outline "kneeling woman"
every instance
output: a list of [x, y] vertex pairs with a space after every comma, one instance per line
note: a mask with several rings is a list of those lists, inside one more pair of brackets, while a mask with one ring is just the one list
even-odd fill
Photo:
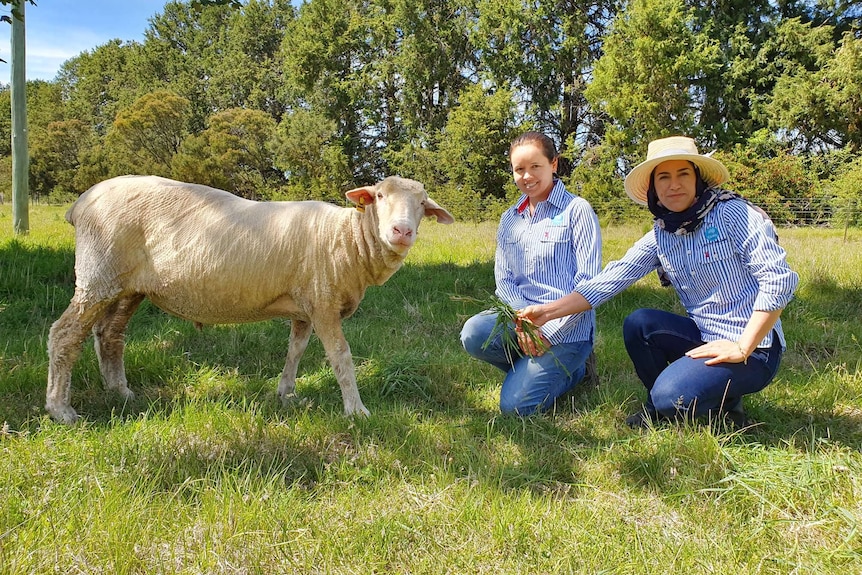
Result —
[[626, 318], [623, 328], [624, 342], [637, 374], [649, 394], [644, 406], [625, 420], [631, 427], [642, 427], [662, 419], [727, 417], [733, 425], [744, 426], [749, 423], [742, 408], [741, 397], [762, 390], [774, 377], [786, 345], [779, 317], [797, 287], [798, 277], [787, 265], [785, 251], [778, 245], [772, 224], [762, 211], [734, 193], [718, 187], [730, 177], [726, 167], [717, 160], [698, 154], [693, 139], [677, 136], [650, 142], [646, 161], [635, 167], [625, 179], [625, 191], [636, 202], [648, 206], [654, 217], [654, 228], [632, 246], [620, 260], [609, 263], [600, 274], [579, 284], [573, 292], [551, 303], [527, 306], [518, 315], [540, 327], [552, 319], [590, 310], [616, 295], [653, 270], [660, 269], [676, 291], [687, 312], [687, 317], [656, 309], [638, 309]]
[[[515, 183], [522, 193], [518, 201], [503, 214], [498, 228], [495, 261], [496, 296], [514, 308], [551, 301], [568, 293], [581, 281], [590, 278], [601, 270], [601, 236], [597, 217], [587, 201], [568, 192], [556, 175], [558, 157], [553, 141], [543, 133], [527, 132], [512, 142], [509, 155]], [[468, 319], [461, 332], [462, 347], [472, 356], [496, 366], [505, 373], [500, 396], [501, 412], [525, 415], [551, 408], [559, 397], [574, 387], [584, 376], [586, 363], [592, 351], [595, 312], [557, 319], [545, 324], [537, 335], [549, 352], [530, 356], [526, 352], [528, 338], [517, 336], [514, 324], [505, 326], [506, 333], [495, 333], [497, 313], [483, 312]]]

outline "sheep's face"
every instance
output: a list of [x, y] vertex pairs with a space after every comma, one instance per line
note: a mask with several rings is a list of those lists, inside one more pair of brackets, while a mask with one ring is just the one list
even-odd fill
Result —
[[367, 206], [376, 212], [378, 224], [378, 236], [391, 250], [405, 255], [415, 241], [421, 219], [426, 216], [436, 216], [440, 223], [454, 223], [454, 218], [427, 195], [422, 184], [413, 180], [393, 176], [385, 179], [375, 186], [356, 189], [347, 193], [347, 197], [359, 206]]

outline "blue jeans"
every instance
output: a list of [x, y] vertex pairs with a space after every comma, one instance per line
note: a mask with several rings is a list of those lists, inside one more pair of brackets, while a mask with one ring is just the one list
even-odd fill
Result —
[[[461, 330], [461, 342], [466, 352], [474, 357], [497, 367], [506, 373], [500, 395], [500, 408], [502, 412], [525, 416], [537, 411], [546, 411], [552, 407], [556, 399], [571, 389], [584, 378], [585, 365], [593, 347], [592, 341], [557, 344], [550, 347], [543, 355], [535, 357], [523, 356], [516, 343], [507, 346], [501, 332], [488, 341], [496, 321], [496, 313], [483, 312], [468, 319]], [[514, 326], [510, 324], [506, 328], [511, 336], [511, 341], [516, 342]]]
[[700, 332], [693, 320], [665, 311], [650, 309], [640, 309], [627, 316], [623, 326], [624, 342], [637, 374], [649, 393], [645, 408], [668, 418], [695, 417], [721, 411], [740, 409], [742, 396], [760, 391], [772, 380], [778, 368], [783, 352], [778, 336], [773, 332], [773, 344], [770, 349], [757, 348], [745, 363], [725, 363], [709, 366], [705, 365], [706, 359], [691, 359], [684, 353], [703, 344]]

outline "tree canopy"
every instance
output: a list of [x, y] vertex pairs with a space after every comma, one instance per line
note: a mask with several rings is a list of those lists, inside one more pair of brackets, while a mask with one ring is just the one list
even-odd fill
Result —
[[[858, 3], [823, 0], [499, 0], [305, 0], [298, 7], [288, 0], [170, 0], [151, 20], [141, 42], [111, 41], [66, 60], [54, 81], [28, 83], [32, 194], [58, 198], [75, 196], [99, 179], [122, 173], [154, 173], [219, 186], [246, 197], [341, 200], [344, 190], [396, 173], [421, 180], [447, 198], [457, 216], [479, 218], [495, 212], [514, 194], [506, 156], [510, 140], [522, 130], [539, 129], [555, 139], [562, 152], [561, 176], [600, 211], [618, 217], [636, 208], [622, 201], [622, 175], [643, 156], [649, 139], [679, 133], [694, 136], [703, 150], [719, 150], [753, 194], [764, 188], [750, 173], [804, 175], [791, 187], [775, 185], [771, 195], [851, 194], [846, 174], [856, 172], [862, 137], [862, 10]], [[9, 105], [1, 118], [0, 171], [9, 164]], [[7, 86], [0, 91], [0, 101], [9, 102]], [[5, 7], [17, 6], [20, 0], [0, 0]], [[49, 2], [31, 10], [51, 10]]]

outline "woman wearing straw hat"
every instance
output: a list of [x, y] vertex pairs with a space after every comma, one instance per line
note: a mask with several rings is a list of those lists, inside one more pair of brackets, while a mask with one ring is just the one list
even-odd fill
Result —
[[719, 188], [730, 176], [724, 164], [706, 155], [699, 154], [692, 138], [676, 136], [650, 142], [646, 160], [634, 168], [625, 179], [625, 191], [635, 202], [647, 206], [654, 217], [653, 229], [635, 243], [620, 260], [609, 263], [600, 274], [579, 284], [573, 292], [553, 302], [523, 308], [518, 316], [539, 326], [554, 318], [593, 309], [656, 269], [663, 268], [687, 312], [687, 317], [656, 309], [638, 309], [627, 317], [623, 326], [624, 343], [638, 375], [648, 392], [644, 406], [625, 420], [632, 427], [646, 427], [659, 421], [692, 418], [725, 419], [738, 428], [751, 424], [742, 408], [741, 397], [762, 390], [773, 379], [786, 346], [780, 318], [798, 283], [798, 275], [788, 267], [784, 250], [778, 245], [771, 223], [763, 212], [733, 192]]
[[[515, 308], [553, 300], [567, 294], [581, 281], [591, 278], [601, 270], [601, 231], [595, 212], [586, 200], [568, 192], [557, 176], [558, 155], [553, 141], [541, 132], [525, 132], [511, 143], [509, 153], [514, 182], [522, 194], [516, 203], [503, 213], [498, 227], [495, 260], [496, 297]], [[469, 318], [461, 330], [461, 342], [468, 354], [505, 371], [499, 403], [502, 412], [524, 416], [553, 407], [558, 398], [573, 388], [584, 377], [593, 346], [595, 316], [592, 312], [550, 321], [533, 334], [549, 353], [527, 355], [524, 332], [516, 333], [513, 324], [498, 326], [498, 313], [485, 311]]]

